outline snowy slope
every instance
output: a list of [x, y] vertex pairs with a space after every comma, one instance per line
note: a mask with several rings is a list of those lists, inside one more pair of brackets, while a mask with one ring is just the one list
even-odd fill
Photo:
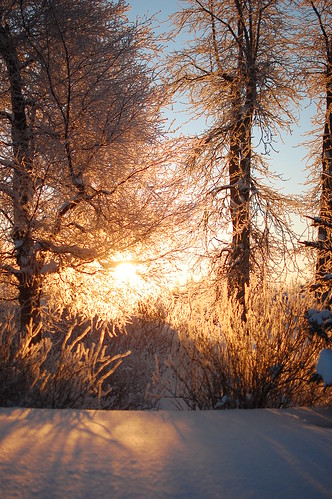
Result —
[[17, 409], [0, 409], [0, 497], [5, 498], [183, 498], [291, 498], [332, 498], [332, 409], [254, 410], [242, 410], [206, 412], [178, 412], [174, 411], [144, 412]]

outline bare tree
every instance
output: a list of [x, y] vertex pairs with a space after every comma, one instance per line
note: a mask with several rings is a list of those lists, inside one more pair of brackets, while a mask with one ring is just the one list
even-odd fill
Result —
[[78, 269], [83, 265], [99, 258], [103, 265], [109, 264], [114, 254], [126, 250], [152, 237], [152, 233], [169, 215], [170, 207], [161, 194], [161, 174], [156, 168], [162, 161], [159, 153], [161, 132], [158, 110], [158, 91], [147, 48], [154, 49], [147, 25], [129, 25], [125, 15], [127, 6], [123, 0], [112, 2], [104, 0], [3, 0], [0, 7], [0, 190], [1, 274], [17, 287], [18, 293], [11, 296], [19, 301], [22, 332], [40, 320], [40, 301], [45, 276], [68, 266]]
[[[194, 34], [194, 40], [183, 50], [174, 55], [172, 62], [172, 87], [174, 92], [183, 92], [189, 95], [190, 105], [196, 114], [205, 116], [209, 127], [191, 156], [192, 164], [198, 166], [206, 180], [205, 188], [212, 203], [205, 211], [205, 226], [213, 226], [213, 238], [220, 270], [225, 255], [226, 268], [229, 294], [235, 294], [239, 302], [245, 307], [245, 289], [249, 282], [251, 270], [260, 267], [272, 252], [271, 237], [280, 236], [285, 248], [286, 223], [283, 219], [281, 197], [273, 189], [261, 186], [261, 180], [268, 175], [264, 154], [270, 152], [275, 137], [282, 127], [287, 127], [295, 120], [290, 111], [290, 103], [297, 99], [289, 48], [286, 41], [287, 9], [286, 3], [278, 0], [186, 0], [187, 7], [177, 15], [176, 24], [180, 31], [185, 29]], [[226, 246], [221, 242], [228, 227], [231, 229], [230, 244]]]
[[300, 46], [301, 62], [305, 77], [308, 95], [317, 103], [317, 113], [316, 120], [318, 127], [318, 140], [314, 140], [312, 144], [313, 148], [314, 167], [319, 174], [318, 182], [319, 212], [313, 219], [314, 224], [318, 227], [318, 240], [307, 244], [315, 247], [317, 251], [316, 272], [316, 284], [325, 294], [326, 288], [331, 289], [329, 284], [332, 273], [332, 26], [332, 7], [330, 2], [326, 0], [305, 0], [299, 3], [301, 17], [300, 22], [300, 33], [298, 37]]

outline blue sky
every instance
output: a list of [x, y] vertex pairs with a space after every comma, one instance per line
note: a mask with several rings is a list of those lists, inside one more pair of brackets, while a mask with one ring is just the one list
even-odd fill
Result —
[[[304, 191], [303, 183], [306, 181], [305, 164], [304, 156], [308, 153], [306, 148], [300, 145], [305, 139], [304, 135], [307, 130], [310, 130], [311, 111], [307, 109], [301, 112], [301, 118], [299, 126], [293, 126], [292, 134], [283, 134], [282, 138], [284, 142], [278, 140], [276, 146], [277, 153], [271, 153], [271, 169], [277, 173], [282, 175], [287, 182], [280, 184], [285, 193], [300, 194]], [[152, 15], [157, 14], [157, 19], [162, 23], [166, 21], [169, 15], [181, 9], [184, 3], [179, 0], [127, 0], [132, 9], [129, 15], [132, 18]], [[167, 29], [167, 24], [164, 24], [162, 31]]]
[[132, 9], [134, 13], [140, 16], [146, 14], [147, 12], [151, 15], [155, 14], [160, 11], [159, 17], [167, 18], [168, 15], [180, 9], [181, 2], [177, 0], [127, 0], [127, 3], [132, 6]]

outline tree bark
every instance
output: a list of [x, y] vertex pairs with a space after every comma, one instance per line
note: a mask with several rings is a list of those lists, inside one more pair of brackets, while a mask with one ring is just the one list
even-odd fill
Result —
[[[28, 328], [37, 326], [40, 318], [41, 277], [40, 270], [42, 262], [38, 261], [38, 256], [31, 233], [31, 215], [34, 190], [32, 171], [33, 164], [32, 153], [32, 137], [27, 123], [26, 110], [20, 66], [15, 39], [11, 35], [7, 25], [0, 25], [0, 52], [6, 64], [10, 88], [11, 108], [11, 131], [12, 147], [14, 163], [12, 177], [14, 195], [13, 212], [13, 226], [12, 237], [15, 250], [16, 261], [19, 271], [16, 275], [19, 282], [18, 289], [18, 300], [20, 307], [21, 330], [23, 334], [27, 333]], [[36, 336], [35, 341], [39, 340]]]
[[228, 260], [228, 292], [229, 296], [234, 296], [242, 308], [245, 316], [245, 288], [249, 285], [250, 277], [250, 200], [251, 168], [251, 116], [238, 116], [231, 139], [230, 147], [229, 170], [230, 183], [231, 187], [230, 192], [230, 208], [232, 227], [232, 239], [231, 248]]
[[[250, 281], [250, 227], [251, 223], [250, 202], [251, 178], [252, 136], [252, 124], [255, 94], [254, 72], [250, 67], [248, 63], [250, 59], [250, 46], [245, 46], [244, 41], [243, 20], [239, 11], [238, 32], [238, 67], [240, 86], [234, 89], [234, 96], [233, 108], [234, 124], [230, 138], [229, 170], [230, 188], [230, 210], [232, 226], [232, 241], [228, 264], [228, 278], [227, 283], [229, 297], [234, 295], [242, 311], [242, 317], [245, 321], [246, 315], [245, 291]], [[245, 91], [245, 97], [241, 96]], [[247, 60], [246, 66], [243, 61]]]
[[323, 139], [322, 144], [322, 164], [320, 209], [318, 229], [318, 250], [316, 270], [316, 277], [318, 282], [321, 282], [327, 274], [332, 274], [332, 254], [331, 250], [332, 244], [332, 153], [332, 38], [329, 41], [330, 48], [327, 52], [326, 89], [326, 110]]

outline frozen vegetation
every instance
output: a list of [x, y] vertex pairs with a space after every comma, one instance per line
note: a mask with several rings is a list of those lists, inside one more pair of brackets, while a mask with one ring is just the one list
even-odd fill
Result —
[[0, 406], [11, 407], [142, 410], [178, 408], [183, 409], [230, 409], [277, 408], [324, 406], [331, 404], [331, 351], [329, 347], [329, 320], [326, 311], [319, 313], [310, 295], [304, 296], [295, 291], [272, 293], [267, 289], [248, 293], [248, 307], [247, 320], [243, 323], [236, 301], [225, 299], [214, 305], [210, 293], [201, 283], [182, 293], [174, 293], [138, 303], [130, 318], [117, 322], [85, 317], [67, 309], [61, 312], [49, 309], [44, 319], [44, 337], [40, 342], [33, 342], [38, 330], [32, 330], [24, 337], [17, 330], [14, 310], [11, 316], [3, 314], [0, 330]]

